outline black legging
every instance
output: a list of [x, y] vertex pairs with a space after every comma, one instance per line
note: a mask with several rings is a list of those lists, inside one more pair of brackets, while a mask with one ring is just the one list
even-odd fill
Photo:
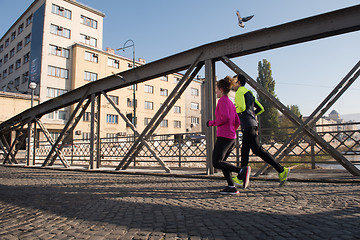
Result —
[[231, 139], [222, 137], [217, 137], [213, 152], [213, 164], [214, 168], [221, 169], [223, 172], [224, 176], [227, 181], [229, 186], [234, 186], [232, 179], [231, 171], [232, 172], [234, 172], [239, 173], [241, 168], [235, 166], [229, 163], [225, 162], [230, 154], [235, 144], [235, 139]]
[[241, 152], [241, 167], [244, 167], [248, 165], [249, 160], [249, 156], [250, 148], [254, 154], [262, 159], [276, 169], [277, 172], [281, 173], [284, 169], [279, 163], [275, 162], [274, 158], [266, 151], [262, 148], [259, 141], [259, 137], [257, 133], [257, 127], [248, 127], [243, 130], [243, 134]]

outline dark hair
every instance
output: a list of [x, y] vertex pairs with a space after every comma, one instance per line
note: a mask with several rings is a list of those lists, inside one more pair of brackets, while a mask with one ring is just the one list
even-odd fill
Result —
[[240, 74], [241, 75], [237, 75], [238, 83], [239, 81], [241, 86], [245, 86], [246, 82], [246, 77], [245, 76]]
[[229, 77], [231, 76], [226, 76], [225, 78], [220, 80], [217, 82], [217, 86], [218, 88], [223, 90], [224, 94], [228, 94], [231, 88], [235, 85], [236, 81], [236, 79], [234, 78]]

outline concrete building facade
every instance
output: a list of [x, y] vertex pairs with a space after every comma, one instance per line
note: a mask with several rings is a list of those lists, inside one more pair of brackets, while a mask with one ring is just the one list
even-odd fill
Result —
[[[113, 49], [103, 50], [103, 19], [105, 15], [99, 11], [73, 0], [35, 0], [10, 28], [0, 40], [0, 90], [5, 92], [30, 94], [29, 83], [33, 82], [37, 83], [35, 94], [40, 103], [61, 95], [85, 84], [128, 69], [133, 67], [132, 60], [116, 54]], [[201, 98], [201, 81], [195, 80], [165, 118], [155, 133], [160, 134], [178, 133], [201, 131]], [[143, 130], [181, 78], [182, 74], [171, 74], [136, 85], [136, 124], [139, 132]], [[120, 117], [115, 110], [103, 96], [100, 101], [101, 106], [100, 117], [101, 130], [100, 137], [132, 136], [133, 132]], [[41, 120], [53, 136], [59, 134], [70, 115], [74, 106], [58, 110], [43, 116]], [[133, 86], [108, 93], [122, 112], [131, 119], [133, 115]], [[89, 109], [79, 123], [73, 135], [75, 139], [88, 137], [90, 132]], [[138, 66], [145, 64], [144, 60], [139, 59], [134, 65]], [[8, 118], [12, 117], [16, 113], [12, 111]]]

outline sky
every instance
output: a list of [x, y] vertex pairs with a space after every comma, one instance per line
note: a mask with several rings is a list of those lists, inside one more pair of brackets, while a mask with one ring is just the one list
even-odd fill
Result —
[[[103, 48], [121, 48], [128, 39], [134, 40], [136, 59], [141, 58], [145, 59], [148, 63], [172, 55], [209, 43], [242, 34], [277, 25], [359, 4], [359, 0], [304, 0], [300, 1], [278, 0], [269, 1], [265, 0], [252, 1], [234, 0], [183, 0], [179, 1], [161, 0], [120, 1], [116, 0], [79, 0], [77, 1], [105, 13], [104, 23]], [[342, 35], [272, 50], [232, 59], [235, 63], [255, 80], [258, 74], [258, 62], [265, 59], [271, 63], [272, 75], [276, 83], [275, 92], [278, 99], [285, 105], [298, 105], [302, 114], [309, 116], [360, 59], [360, 31]], [[33, 1], [29, 0], [0, 0], [2, 11], [0, 18], [0, 37], [4, 34]], [[326, 114], [333, 110], [338, 111], [340, 115], [360, 113], [359, 101], [360, 87], [360, 79], [357, 79], [345, 93]], [[255, 15], [251, 21], [247, 22], [245, 28], [240, 28], [237, 24], [236, 10], [239, 10], [242, 16]], [[221, 63], [216, 64], [216, 74], [220, 79], [227, 75], [233, 76], [233, 72]], [[128, 48], [125, 52], [117, 52], [122, 55], [132, 59], [132, 49]], [[203, 70], [199, 74], [204, 76]]]

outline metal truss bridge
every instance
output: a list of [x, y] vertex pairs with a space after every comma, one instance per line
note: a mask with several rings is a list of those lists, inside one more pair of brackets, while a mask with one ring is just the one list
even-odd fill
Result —
[[[318, 106], [306, 121], [299, 118], [277, 99], [268, 92], [230, 59], [287, 46], [343, 34], [360, 30], [360, 5], [351, 7], [251, 32], [208, 44], [161, 59], [157, 61], [92, 82], [58, 97], [42, 103], [19, 114], [0, 124], [0, 148], [4, 153], [4, 164], [16, 163], [16, 144], [28, 140], [27, 144], [28, 160], [36, 157], [31, 147], [32, 129], [39, 127], [52, 147], [41, 166], [52, 165], [58, 158], [66, 168], [70, 166], [62, 154], [63, 142], [69, 137], [87, 108], [91, 108], [90, 156], [90, 168], [99, 167], [100, 153], [99, 149], [100, 143], [99, 133], [101, 129], [96, 119], [100, 112], [100, 95], [104, 95], [127, 124], [130, 125], [136, 136], [135, 140], [127, 153], [121, 160], [115, 170], [125, 170], [134, 159], [144, 145], [150, 151], [159, 163], [168, 172], [172, 171], [161, 159], [152, 148], [148, 140], [163, 119], [200, 70], [205, 67], [205, 90], [204, 99], [208, 104], [204, 111], [203, 119], [213, 119], [215, 106], [215, 63], [221, 61], [236, 74], [246, 75], [248, 84], [269, 101], [283, 114], [293, 122], [298, 128], [293, 134], [277, 151], [274, 156], [279, 162], [305, 134], [325, 150], [339, 163], [353, 175], [360, 176], [360, 171], [337, 150], [328, 143], [311, 128], [340, 97], [360, 75], [360, 60]], [[108, 96], [108, 92], [180, 71], [186, 71], [183, 77], [151, 120], [147, 127], [140, 134]], [[40, 120], [43, 115], [74, 104], [76, 106], [57, 139], [52, 138]], [[213, 174], [211, 154], [215, 141], [215, 129], [206, 129], [207, 174]], [[11, 132], [16, 132], [14, 139], [10, 142], [4, 137]], [[269, 170], [266, 164], [255, 174], [258, 175]], [[26, 125], [28, 130], [24, 134], [24, 130]]]

